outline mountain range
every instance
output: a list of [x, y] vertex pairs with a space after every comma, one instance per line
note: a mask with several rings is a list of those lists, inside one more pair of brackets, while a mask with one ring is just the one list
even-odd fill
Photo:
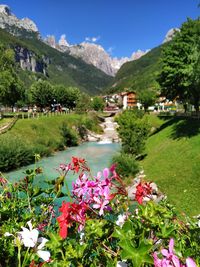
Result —
[[67, 42], [65, 35], [62, 35], [58, 43], [56, 43], [55, 36], [51, 35], [48, 35], [44, 40], [47, 44], [56, 49], [63, 52], [66, 52], [75, 57], [83, 59], [86, 63], [91, 64], [93, 65], [107, 74], [111, 76], [115, 76], [117, 72], [123, 64], [129, 61], [135, 60], [146, 54], [149, 50], [143, 51], [139, 50], [133, 53], [130, 58], [126, 57], [119, 58], [115, 57], [111, 57], [111, 56], [101, 45], [89, 42], [83, 42], [79, 44], [71, 45]]
[[19, 20], [16, 16], [12, 14], [9, 7], [5, 5], [0, 5], [0, 44], [2, 44], [6, 47], [12, 48], [15, 52], [16, 63], [19, 65], [19, 75], [24, 82], [27, 88], [36, 80], [40, 78], [44, 79], [54, 84], [63, 84], [67, 86], [74, 86], [92, 95], [97, 94], [101, 94], [103, 88], [107, 87], [112, 80], [112, 77], [103, 72], [92, 65], [87, 63], [81, 59], [60, 51], [46, 44], [42, 39], [35, 23], [28, 19]]
[[[104, 88], [111, 88], [110, 91], [119, 91], [125, 88], [136, 88], [145, 87], [143, 80], [148, 81], [151, 86], [155, 86], [155, 74], [159, 68], [159, 60], [162, 46], [149, 51], [150, 50], [143, 51], [139, 50], [133, 53], [131, 57], [114, 58], [100, 45], [88, 42], [83, 42], [79, 44], [72, 45], [67, 42], [65, 35], [62, 36], [57, 44], [55, 38], [52, 34], [43, 39], [35, 23], [28, 18], [20, 19], [15, 16], [7, 5], [0, 5], [0, 38], [0, 42], [14, 49], [16, 60], [21, 68], [20, 74], [28, 87], [36, 78], [41, 77], [53, 83], [60, 83], [69, 86], [77, 86], [82, 90], [92, 94], [100, 94]], [[174, 34], [178, 29], [171, 29], [167, 34], [163, 42], [165, 43], [171, 40]]]
[[66, 52], [71, 55], [82, 59], [87, 63], [93, 65], [107, 74], [114, 77], [117, 72], [124, 63], [130, 61], [135, 60], [142, 56], [150, 50], [143, 51], [139, 50], [133, 53], [131, 57], [113, 58], [106, 52], [102, 46], [92, 43], [88, 42], [84, 42], [79, 44], [71, 45], [66, 40], [63, 34], [57, 44], [53, 35], [47, 36], [46, 38], [42, 39], [40, 34], [38, 28], [34, 22], [28, 18], [19, 19], [12, 13], [10, 8], [6, 5], [0, 5], [0, 28], [5, 29], [15, 36], [21, 36], [28, 37], [32, 34], [52, 47], [62, 52]]

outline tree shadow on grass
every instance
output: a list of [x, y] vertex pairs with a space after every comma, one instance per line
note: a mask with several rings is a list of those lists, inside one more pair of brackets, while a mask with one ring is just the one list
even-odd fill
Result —
[[172, 139], [180, 139], [184, 137], [189, 138], [190, 138], [199, 134], [200, 134], [200, 120], [191, 118], [184, 118], [178, 119], [180, 121], [178, 121], [174, 124], [171, 136]]
[[168, 127], [178, 122], [179, 119], [177, 118], [162, 117], [162, 120], [166, 120], [166, 122], [164, 123], [152, 133], [151, 134], [150, 136], [152, 136], [158, 133]]
[[156, 134], [168, 127], [171, 126], [173, 126], [172, 132], [170, 136], [173, 139], [179, 139], [184, 137], [189, 138], [190, 138], [196, 135], [200, 134], [200, 120], [193, 118], [174, 117], [173, 118], [167, 117], [162, 117], [163, 120], [166, 120], [166, 122], [164, 123], [149, 136], [151, 136]]

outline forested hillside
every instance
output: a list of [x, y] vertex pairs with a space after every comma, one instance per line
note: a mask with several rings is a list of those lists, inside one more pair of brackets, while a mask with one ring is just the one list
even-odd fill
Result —
[[109, 88], [110, 92], [118, 92], [122, 91], [126, 89], [133, 90], [137, 92], [148, 89], [156, 89], [160, 88], [156, 80], [157, 76], [161, 69], [161, 54], [162, 48], [169, 44], [164, 44], [153, 49], [149, 52], [137, 60], [125, 63], [120, 69], [117, 74], [110, 89]]
[[93, 66], [88, 64], [81, 60], [69, 55], [69, 54], [60, 52], [53, 48], [52, 48], [36, 38], [18, 38], [0, 29], [0, 44], [10, 47], [14, 49], [16, 54], [16, 58], [21, 57], [16, 50], [17, 49], [25, 50], [29, 52], [35, 60], [45, 68], [45, 74], [41, 72], [32, 72], [28, 70], [23, 70], [19, 67], [19, 74], [22, 79], [28, 87], [38, 76], [54, 84], [63, 84], [67, 86], [75, 86], [88, 93], [93, 94], [98, 94], [103, 90], [101, 89], [105, 87], [111, 82], [112, 78], [104, 73]]

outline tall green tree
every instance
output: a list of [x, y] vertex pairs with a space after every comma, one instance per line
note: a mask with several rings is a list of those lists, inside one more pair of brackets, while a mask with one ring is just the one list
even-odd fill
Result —
[[0, 46], [0, 101], [3, 105], [7, 105], [13, 107], [14, 107], [17, 102], [18, 101], [24, 98], [24, 89], [23, 84], [19, 77], [18, 76], [16, 68], [14, 51], [12, 49], [8, 49], [2, 46]]
[[121, 140], [122, 146], [122, 152], [127, 154], [131, 154], [132, 155], [137, 156], [143, 152], [145, 148], [145, 142], [148, 136], [149, 132], [149, 126], [147, 122], [145, 117], [143, 117], [143, 112], [140, 110], [127, 110], [120, 114], [116, 119], [119, 126], [118, 130], [119, 136]]
[[78, 88], [72, 87], [66, 87], [62, 85], [56, 85], [58, 86], [54, 86], [54, 95], [57, 103], [61, 104], [62, 106], [66, 107], [70, 110], [74, 109], [76, 107], [77, 103], [79, 100], [80, 96], [80, 92]]
[[94, 97], [91, 104], [93, 109], [96, 111], [102, 111], [104, 109], [105, 105], [105, 104], [104, 100], [100, 97]]
[[52, 85], [49, 82], [41, 80], [39, 80], [32, 84], [30, 92], [31, 102], [36, 105], [42, 109], [43, 108], [49, 107], [54, 103], [54, 99], [55, 97]]
[[84, 93], [81, 93], [79, 100], [77, 101], [76, 110], [77, 113], [84, 113], [90, 110], [91, 110], [91, 98], [88, 94]]
[[195, 20], [189, 19], [182, 26], [180, 30], [173, 39], [169, 45], [164, 48], [162, 58], [162, 70], [158, 79], [160, 85], [163, 93], [168, 99], [172, 100], [177, 97], [184, 102], [188, 102], [194, 105], [196, 111], [199, 111], [200, 97], [200, 19]]
[[143, 105], [145, 112], [149, 111], [148, 110], [148, 106], [149, 107], [155, 104], [156, 98], [156, 93], [154, 91], [150, 90], [144, 90], [140, 92], [139, 95], [139, 100], [142, 105]]

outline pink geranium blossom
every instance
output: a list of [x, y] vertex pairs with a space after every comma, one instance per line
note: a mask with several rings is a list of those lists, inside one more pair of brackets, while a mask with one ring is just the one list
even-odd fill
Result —
[[[154, 262], [154, 266], [157, 267], [185, 267], [185, 265], [181, 263], [181, 262], [177, 255], [175, 255], [174, 246], [174, 239], [171, 238], [169, 242], [169, 249], [163, 249], [162, 248], [161, 253], [163, 257], [161, 258], [158, 257], [158, 253], [156, 252], [153, 253]], [[186, 261], [186, 267], [196, 267], [196, 265], [194, 261], [190, 258], [187, 258]]]

